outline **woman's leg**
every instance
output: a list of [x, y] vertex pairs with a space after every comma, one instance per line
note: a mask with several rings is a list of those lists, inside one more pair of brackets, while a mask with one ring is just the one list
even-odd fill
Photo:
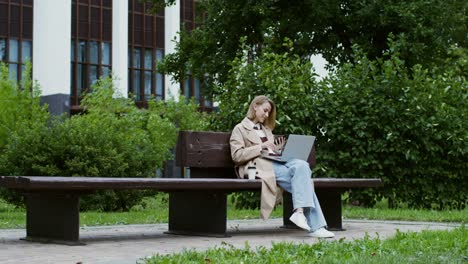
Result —
[[293, 205], [294, 209], [300, 208], [311, 207], [315, 207], [313, 197], [314, 190], [310, 180], [311, 175], [311, 171], [309, 167], [307, 162], [298, 159], [294, 159], [286, 163], [273, 162], [273, 166], [275, 173], [277, 184], [282, 188], [292, 194]]
[[308, 224], [311, 229], [311, 231], [314, 231], [327, 226], [327, 224], [321, 208], [320, 204], [316, 195], [314, 191], [313, 196], [315, 207], [315, 208], [310, 207], [308, 208], [304, 208], [304, 213], [306, 216], [308, 223]]
[[293, 205], [294, 209], [300, 208], [304, 208], [304, 214], [306, 217], [308, 224], [312, 231], [316, 230], [327, 225], [318, 200], [314, 191], [313, 184], [311, 180], [312, 171], [311, 171], [308, 163], [302, 160], [294, 159], [284, 164], [273, 162], [273, 166], [277, 182], [280, 187], [292, 194]]

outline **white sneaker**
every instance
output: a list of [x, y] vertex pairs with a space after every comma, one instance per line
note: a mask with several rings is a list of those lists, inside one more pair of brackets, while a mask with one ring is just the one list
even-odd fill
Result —
[[316, 231], [308, 233], [310, 234], [308, 235], [312, 237], [323, 238], [333, 238], [335, 236], [334, 233], [331, 232], [327, 230], [323, 227], [316, 230]]
[[304, 212], [296, 212], [288, 219], [299, 227], [308, 231], [310, 231], [310, 227], [308, 226], [306, 218], [303, 213]]

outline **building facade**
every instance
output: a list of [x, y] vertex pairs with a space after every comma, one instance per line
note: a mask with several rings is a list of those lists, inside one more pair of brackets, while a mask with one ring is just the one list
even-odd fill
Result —
[[92, 84], [101, 77], [111, 75], [115, 80], [115, 87], [121, 95], [134, 97], [138, 105], [144, 106], [148, 100], [156, 99], [163, 100], [170, 97], [178, 98], [181, 93], [192, 97], [203, 106], [210, 107], [211, 102], [204, 100], [199, 81], [188, 76], [184, 83], [174, 83], [170, 77], [157, 73], [156, 63], [175, 50], [175, 42], [181, 29], [190, 30], [195, 27], [195, 0], [176, 0], [175, 4], [155, 13], [149, 12], [150, 6], [137, 0], [0, 0], [0, 60], [8, 65], [10, 79], [21, 80], [26, 61], [31, 61], [33, 67], [32, 76], [40, 85], [44, 101], [50, 105], [51, 112], [79, 111], [82, 95], [89, 90]]

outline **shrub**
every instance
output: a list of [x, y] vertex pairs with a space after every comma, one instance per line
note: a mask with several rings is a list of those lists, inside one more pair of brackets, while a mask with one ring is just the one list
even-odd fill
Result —
[[[162, 103], [155, 103], [147, 110], [141, 110], [137, 108], [132, 100], [120, 97], [114, 98], [114, 92], [111, 79], [107, 78], [98, 81], [91, 94], [86, 94], [82, 102], [85, 113], [66, 118], [52, 120], [48, 126], [39, 126], [18, 131], [11, 136], [2, 158], [4, 165], [3, 171], [9, 175], [77, 176], [94, 177], [155, 177], [156, 169], [161, 168], [165, 160], [171, 157], [171, 150], [175, 144], [178, 130], [173, 117], [168, 117], [169, 113], [183, 115], [186, 111], [188, 116], [197, 116], [197, 106], [192, 102], [180, 109], [170, 108], [165, 116], [161, 113]], [[126, 210], [130, 208], [151, 192], [133, 191], [100, 191], [97, 195], [85, 196], [81, 204], [81, 209], [105, 210]], [[186, 127], [190, 127], [191, 118], [180, 122]], [[197, 118], [197, 125], [201, 124], [204, 117], [200, 114]], [[5, 198], [18, 204], [18, 200], [9, 196]]]
[[374, 197], [387, 197], [392, 204], [403, 202], [407, 203], [412, 207], [435, 208], [464, 208], [468, 200], [466, 174], [468, 170], [467, 155], [468, 147], [467, 120], [467, 87], [465, 78], [450, 67], [429, 70], [417, 65], [410, 70], [406, 69], [396, 53], [389, 53], [386, 60], [369, 61], [360, 51], [356, 49], [355, 59], [357, 63], [353, 65], [347, 64], [322, 83], [322, 89], [314, 106], [314, 123], [322, 129], [323, 133], [319, 139], [318, 172], [320, 176], [335, 177], [347, 177], [382, 178], [385, 187], [375, 190], [367, 190], [351, 197], [358, 199], [365, 204], [372, 204]]
[[41, 124], [44, 124], [48, 117], [46, 106], [40, 106], [39, 103], [40, 88], [36, 83], [34, 86], [30, 78], [31, 74], [31, 64], [26, 62], [26, 68], [23, 75], [26, 76], [21, 83], [21, 89], [15, 81], [9, 79], [8, 68], [4, 63], [0, 63], [0, 151], [4, 148], [13, 132], [19, 130], [22, 126], [31, 127]]

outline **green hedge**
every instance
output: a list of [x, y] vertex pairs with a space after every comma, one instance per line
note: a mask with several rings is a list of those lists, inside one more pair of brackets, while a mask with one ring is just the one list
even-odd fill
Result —
[[[152, 102], [148, 109], [141, 110], [136, 107], [133, 100], [115, 96], [112, 79], [106, 78], [98, 81], [91, 94], [86, 94], [82, 102], [85, 113], [66, 118], [36, 120], [33, 126], [24, 126], [11, 132], [0, 156], [0, 174], [5, 175], [67, 176], [104, 177], [155, 177], [156, 170], [162, 168], [164, 161], [172, 157], [171, 151], [175, 144], [179, 128], [203, 129], [207, 124], [205, 115], [197, 112], [197, 105], [192, 102], [186, 105], [184, 97], [178, 103], [171, 99], [166, 102]], [[81, 203], [81, 210], [127, 210], [151, 192], [137, 191], [102, 191], [95, 195], [85, 196]], [[4, 191], [3, 198], [17, 204], [22, 203], [16, 194]]]
[[[452, 68], [430, 71], [417, 65], [408, 71], [397, 54], [390, 54], [387, 60], [370, 61], [358, 50], [355, 55], [359, 63], [346, 65], [322, 83], [322, 90], [314, 107], [314, 123], [318, 125], [323, 133], [319, 135], [318, 175], [329, 177], [347, 177], [382, 178], [385, 186], [376, 191], [371, 190], [362, 192], [360, 196], [354, 196], [367, 205], [373, 196], [389, 198], [392, 204], [403, 202], [412, 207], [435, 208], [464, 208], [467, 203], [467, 172], [468, 130], [467, 86], [465, 78]], [[362, 196], [366, 192], [371, 195]]]

